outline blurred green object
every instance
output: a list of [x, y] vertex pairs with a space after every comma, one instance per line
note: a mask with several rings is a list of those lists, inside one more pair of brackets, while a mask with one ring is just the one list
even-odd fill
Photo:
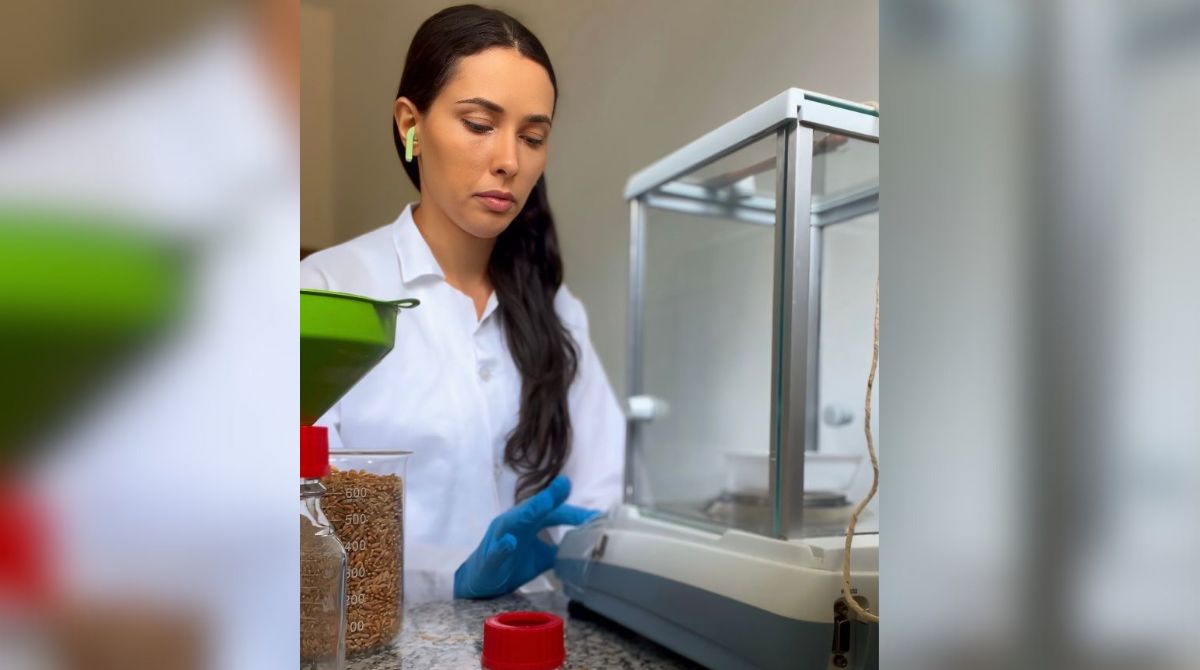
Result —
[[0, 426], [0, 449], [5, 467], [11, 465], [55, 431], [90, 399], [177, 322], [185, 307], [191, 263], [187, 248], [149, 230], [135, 228], [119, 217], [76, 212], [10, 208], [0, 210]]
[[301, 292], [300, 336], [301, 340], [301, 388], [300, 415], [302, 425], [312, 425], [393, 348], [397, 316], [401, 309], [415, 307], [420, 303], [415, 299], [381, 301], [350, 294], [304, 288]]

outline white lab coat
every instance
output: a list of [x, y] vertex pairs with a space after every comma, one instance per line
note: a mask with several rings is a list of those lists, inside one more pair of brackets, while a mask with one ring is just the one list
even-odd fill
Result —
[[[473, 300], [448, 284], [434, 256], [414, 222], [409, 205], [393, 223], [306, 258], [301, 264], [301, 286], [353, 293], [379, 299], [418, 298], [422, 305], [402, 313], [398, 320], [395, 348], [318, 422], [330, 428], [331, 449], [408, 450], [405, 544], [406, 601], [413, 602], [453, 598], [453, 573], [477, 546], [492, 518], [513, 505], [517, 474], [503, 462], [505, 442], [518, 421], [521, 379], [507, 346], [494, 293], [478, 321]], [[578, 374], [567, 394], [572, 429], [571, 450], [562, 472], [573, 482], [569, 503], [604, 510], [620, 501], [623, 480], [625, 421], [590, 340], [584, 306], [563, 285], [555, 299], [555, 309], [579, 348]]]

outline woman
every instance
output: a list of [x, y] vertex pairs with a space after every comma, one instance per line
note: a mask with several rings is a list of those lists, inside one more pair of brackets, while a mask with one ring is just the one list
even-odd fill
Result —
[[543, 176], [557, 97], [556, 77], [544, 48], [530, 31], [505, 13], [470, 5], [443, 10], [422, 24], [411, 43], [393, 110], [393, 137], [406, 172], [421, 194], [392, 224], [309, 257], [301, 265], [301, 285], [389, 299], [415, 296], [422, 304], [399, 318], [396, 348], [320, 421], [330, 427], [332, 448], [409, 450], [406, 526], [406, 592], [410, 601], [460, 597], [488, 597], [510, 592], [553, 566], [555, 547], [537, 537], [541, 529], [582, 523], [620, 500], [624, 452], [624, 420], [590, 340], [584, 306], [563, 286], [561, 258]]

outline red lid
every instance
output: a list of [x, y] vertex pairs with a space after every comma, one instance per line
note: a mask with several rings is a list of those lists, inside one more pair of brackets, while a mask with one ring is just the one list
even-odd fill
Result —
[[317, 479], [328, 475], [330, 471], [329, 460], [328, 432], [326, 427], [301, 425], [300, 430], [300, 477], [304, 479]]
[[481, 666], [489, 670], [555, 670], [563, 664], [565, 657], [562, 619], [550, 613], [529, 611], [505, 612], [485, 620]]
[[7, 481], [0, 483], [0, 542], [0, 603], [37, 607], [46, 604], [55, 592], [50, 519], [45, 508], [34, 496], [23, 490], [14, 490]]

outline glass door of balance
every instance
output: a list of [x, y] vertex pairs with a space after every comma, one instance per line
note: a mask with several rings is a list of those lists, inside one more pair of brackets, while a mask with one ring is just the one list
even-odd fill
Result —
[[[789, 175], [780, 175], [780, 155], [794, 138], [783, 128], [652, 190], [635, 201], [633, 367], [634, 400], [651, 409], [650, 416], [634, 423], [631, 432], [630, 501], [648, 515], [715, 531], [731, 528], [771, 536], [843, 535], [850, 511], [871, 481], [862, 428], [862, 402], [871, 353], [871, 332], [878, 261], [878, 144], [819, 131], [807, 132], [812, 184], [802, 206], [810, 208], [809, 225], [797, 233], [812, 237], [811, 263], [803, 263], [817, 289], [808, 309], [816, 311], [815, 373], [809, 376], [808, 422], [819, 422], [804, 445], [804, 518], [801, 530], [779, 528], [778, 459], [771, 449], [777, 434], [775, 406], [781, 375], [776, 338], [782, 320], [778, 273], [785, 262], [778, 227], [789, 208], [781, 203]], [[878, 532], [874, 515], [869, 512], [859, 523], [858, 532]]]
[[646, 513], [717, 530], [726, 526], [769, 535], [772, 521], [769, 497], [769, 462], [771, 442], [775, 260], [778, 193], [777, 155], [779, 136], [773, 133], [725, 157], [664, 184], [641, 199], [640, 326], [634, 349], [640, 351], [639, 396], [655, 405], [654, 418], [635, 426], [637, 464], [632, 470], [634, 502]]

